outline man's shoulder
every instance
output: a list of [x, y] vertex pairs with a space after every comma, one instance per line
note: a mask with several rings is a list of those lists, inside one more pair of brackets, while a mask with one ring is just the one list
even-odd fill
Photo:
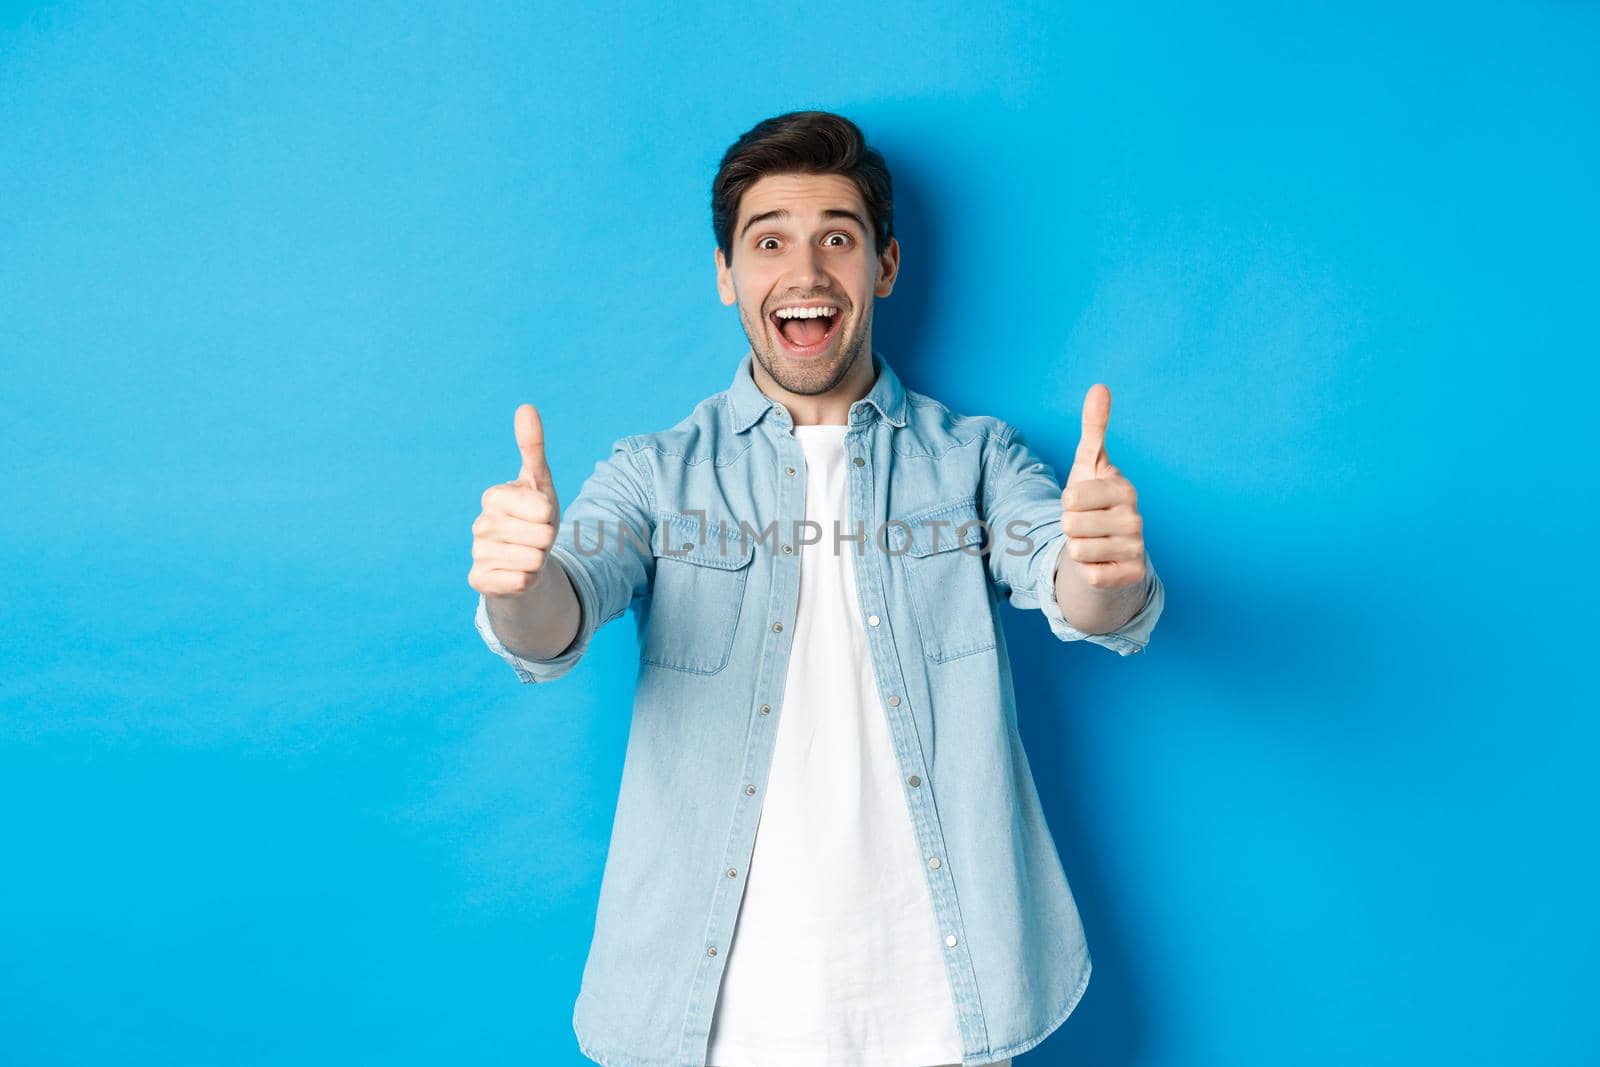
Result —
[[618, 439], [617, 445], [631, 452], [652, 452], [691, 459], [727, 448], [733, 443], [732, 421], [727, 402], [728, 389], [724, 388], [698, 401], [689, 412], [670, 424], [659, 429], [632, 433]]
[[927, 394], [906, 389], [907, 413], [907, 428], [915, 436], [933, 440], [943, 439], [953, 444], [965, 444], [981, 438], [993, 438], [1003, 440], [1014, 432], [1014, 426], [996, 416], [959, 410]]

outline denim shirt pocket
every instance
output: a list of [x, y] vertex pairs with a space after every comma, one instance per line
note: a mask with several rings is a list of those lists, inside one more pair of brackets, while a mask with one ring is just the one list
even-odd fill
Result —
[[654, 574], [648, 623], [640, 654], [644, 663], [692, 673], [713, 674], [725, 668], [731, 651], [754, 550], [754, 538], [741, 535], [737, 523], [721, 523], [694, 515], [673, 512], [660, 515], [652, 540]]
[[916, 622], [926, 656], [936, 661], [945, 661], [992, 649], [996, 644], [986, 561], [982, 552], [987, 528], [972, 496], [964, 496], [888, 521], [891, 552], [898, 556], [907, 576]]

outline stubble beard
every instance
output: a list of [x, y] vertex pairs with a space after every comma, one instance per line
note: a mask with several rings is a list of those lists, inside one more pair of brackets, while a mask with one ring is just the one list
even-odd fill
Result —
[[862, 321], [853, 324], [854, 328], [831, 362], [814, 361], [798, 364], [784, 356], [777, 348], [778, 342], [771, 339], [764, 320], [759, 331], [752, 331], [750, 322], [744, 318], [743, 326], [755, 358], [780, 387], [794, 395], [819, 395], [833, 389], [850, 371], [867, 348], [867, 339], [870, 335], [872, 304], [869, 300]]

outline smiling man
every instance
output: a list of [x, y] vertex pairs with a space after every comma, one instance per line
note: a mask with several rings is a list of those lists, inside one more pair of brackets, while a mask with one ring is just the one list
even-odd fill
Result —
[[802, 424], [843, 424], [847, 405], [867, 394], [875, 378], [870, 345], [874, 296], [889, 296], [898, 270], [899, 242], [892, 237], [881, 251], [875, 249], [876, 233], [860, 190], [848, 176], [826, 174], [771, 174], [759, 178], [742, 193], [735, 242], [716, 251], [719, 293], [724, 304], [736, 304], [755, 358], [754, 379], [765, 394], [781, 389], [780, 402], [810, 408], [795, 421]]
[[888, 167], [847, 118], [809, 110], [776, 116], [751, 128], [725, 153], [711, 191], [718, 293], [738, 312], [749, 344], [730, 383], [668, 429], [618, 439], [563, 512], [545, 456], [543, 422], [531, 403], [516, 409], [519, 476], [485, 490], [472, 546], [477, 631], [523, 682], [548, 683], [571, 671], [602, 625], [632, 609], [641, 646], [632, 723], [593, 937], [572, 1020], [581, 1050], [597, 1063], [644, 1067], [909, 1067], [1008, 1063], [1058, 1029], [1083, 996], [1092, 968], [1082, 928], [1021, 744], [999, 603], [1040, 612], [1055, 636], [1129, 654], [1142, 650], [1163, 608], [1164, 590], [1147, 556], [1134, 486], [1105, 456], [1110, 391], [1097, 383], [1085, 395], [1079, 444], [1064, 487], [1014, 426], [991, 416], [962, 414], [905, 387], [872, 341], [873, 302], [891, 294], [900, 260]]

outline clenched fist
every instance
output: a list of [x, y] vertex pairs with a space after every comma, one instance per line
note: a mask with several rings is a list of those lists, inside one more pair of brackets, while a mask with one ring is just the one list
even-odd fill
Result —
[[1095, 384], [1088, 390], [1083, 407], [1080, 442], [1062, 494], [1062, 528], [1068, 539], [1058, 565], [1065, 566], [1070, 559], [1088, 586], [1104, 590], [1122, 588], [1145, 580], [1146, 573], [1142, 523], [1134, 487], [1106, 457], [1105, 436], [1110, 410], [1110, 391], [1104, 384]]
[[482, 512], [473, 523], [472, 566], [467, 577], [470, 585], [486, 596], [518, 596], [536, 587], [546, 571], [547, 550], [555, 541], [560, 519], [560, 507], [545, 455], [542, 422], [535, 406], [524, 403], [516, 409], [513, 425], [523, 463], [517, 479], [489, 487], [482, 495]]

